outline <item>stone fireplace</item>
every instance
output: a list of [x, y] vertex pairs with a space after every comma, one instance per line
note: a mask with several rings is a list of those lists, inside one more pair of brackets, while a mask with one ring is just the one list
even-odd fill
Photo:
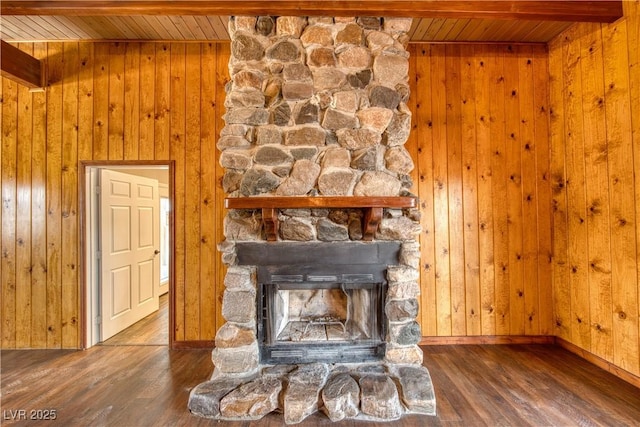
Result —
[[214, 371], [211, 379], [192, 389], [188, 408], [196, 415], [217, 419], [240, 420], [258, 419], [271, 412], [282, 411], [287, 424], [296, 424], [320, 409], [332, 420], [355, 418], [382, 421], [396, 419], [407, 413], [435, 414], [435, 401], [428, 371], [422, 365], [418, 311], [420, 250], [418, 240], [420, 229], [416, 198], [410, 193], [412, 161], [404, 146], [411, 128], [411, 114], [405, 103], [409, 97], [407, 35], [412, 19], [398, 18], [261, 17], [231, 17], [229, 27], [231, 36], [230, 81], [227, 87], [225, 126], [218, 141], [228, 211], [224, 225], [225, 241], [218, 245], [227, 268], [222, 308], [225, 324], [218, 330], [212, 355]]

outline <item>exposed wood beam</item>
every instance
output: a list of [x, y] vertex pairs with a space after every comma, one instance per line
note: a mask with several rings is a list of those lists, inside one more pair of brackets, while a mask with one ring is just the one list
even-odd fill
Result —
[[373, 0], [347, 1], [317, 0], [313, 1], [273, 0], [248, 1], [244, 0], [177, 0], [173, 1], [161, 0], [114, 0], [110, 1], [96, 0], [59, 0], [37, 1], [3, 0], [0, 4], [1, 15], [56, 15], [79, 16], [180, 15], [190, 16], [205, 15], [230, 15], [361, 16], [427, 17], [469, 19], [538, 20], [586, 22], [612, 22], [621, 17], [623, 13], [621, 0], [602, 0], [586, 1], [576, 0], [562, 1], [554, 0], [538, 1], [516, 0], [473, 0], [469, 1], [447, 0]]
[[0, 57], [1, 55], [0, 67], [1, 75], [6, 78], [13, 80], [30, 88], [34, 89], [43, 87], [43, 78], [42, 65], [41, 61], [0, 39]]

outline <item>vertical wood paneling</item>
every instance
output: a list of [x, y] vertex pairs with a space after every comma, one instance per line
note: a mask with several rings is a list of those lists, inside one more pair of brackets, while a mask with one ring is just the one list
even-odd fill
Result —
[[415, 53], [416, 66], [415, 86], [412, 90], [413, 97], [416, 101], [416, 112], [412, 120], [416, 128], [418, 155], [415, 166], [418, 173], [418, 186], [417, 190], [420, 197], [421, 221], [422, 231], [420, 239], [421, 249], [421, 294], [420, 303], [422, 334], [429, 336], [437, 335], [437, 303], [435, 282], [434, 233], [433, 154], [433, 129], [431, 97], [429, 88], [431, 84], [431, 71], [429, 58], [431, 54], [431, 48], [427, 45], [419, 45]]
[[155, 91], [155, 97], [154, 136], [155, 160], [165, 159], [169, 159], [170, 131], [170, 108], [171, 104], [170, 79], [171, 71], [170, 66], [171, 62], [170, 53], [171, 55], [170, 45], [166, 43], [156, 44]]
[[[590, 345], [589, 323], [584, 321], [588, 318], [588, 309], [589, 289], [585, 287], [587, 274], [587, 253], [583, 250], [587, 245], [586, 203], [584, 190], [585, 184], [583, 133], [583, 109], [580, 95], [582, 91], [582, 82], [580, 74], [580, 41], [565, 44], [564, 49], [565, 60], [569, 62], [569, 66], [564, 68], [565, 95], [564, 99], [565, 111], [564, 128], [566, 143], [566, 171], [569, 178], [567, 186], [568, 220], [568, 247], [569, 279], [571, 298], [571, 314], [569, 319], [572, 332], [573, 341], [586, 348]], [[573, 41], [579, 38], [578, 27], [573, 27], [564, 34]]]
[[94, 68], [93, 81], [94, 93], [93, 97], [94, 101], [93, 121], [94, 125], [93, 140], [93, 160], [108, 160], [109, 144], [108, 128], [109, 118], [109, 43], [96, 43], [94, 49]]
[[521, 158], [522, 217], [524, 223], [522, 233], [523, 281], [524, 297], [522, 303], [525, 334], [530, 335], [539, 335], [538, 314], [538, 299], [539, 291], [538, 268], [538, 235], [537, 200], [536, 187], [537, 181], [535, 131], [535, 122], [534, 118], [535, 110], [533, 67], [534, 61], [533, 50], [532, 46], [524, 46], [519, 49], [520, 53], [518, 61], [519, 75], [520, 146]]
[[78, 43], [64, 43], [63, 50], [62, 119], [62, 175], [61, 179], [62, 191], [61, 209], [62, 223], [62, 244], [61, 251], [62, 281], [61, 285], [62, 347], [67, 348], [73, 348], [79, 346], [78, 321], [79, 306], [78, 289], [78, 244], [78, 169], [78, 74], [79, 64]]
[[94, 43], [80, 43], [79, 48], [79, 53], [78, 76], [79, 80], [78, 95], [78, 159], [93, 159], [93, 150], [92, 137], [93, 127], [92, 123], [93, 119], [93, 102], [94, 91], [93, 82], [94, 60]]
[[125, 51], [127, 44], [120, 42], [115, 42], [110, 44], [109, 49], [109, 63], [108, 122], [108, 160], [124, 160], [124, 137], [125, 115], [124, 101], [125, 79]]
[[522, 238], [523, 234], [522, 197], [522, 179], [521, 137], [520, 130], [521, 119], [519, 86], [520, 80], [518, 62], [518, 56], [514, 54], [519, 47], [507, 46], [505, 50], [504, 73], [505, 83], [504, 87], [505, 109], [505, 139], [507, 215], [506, 219], [507, 227], [508, 255], [507, 268], [509, 279], [508, 318], [509, 330], [511, 334], [524, 335], [524, 296], [523, 251]]
[[491, 159], [492, 159], [490, 126], [491, 118], [490, 106], [491, 102], [491, 84], [489, 70], [492, 66], [494, 55], [488, 47], [476, 46], [474, 52], [475, 79], [474, 81], [476, 121], [476, 131], [478, 187], [478, 224], [479, 230], [478, 243], [480, 275], [481, 335], [495, 335], [495, 270], [494, 261], [492, 177]]
[[61, 265], [62, 223], [61, 225], [62, 179], [61, 173], [62, 165], [62, 97], [63, 65], [62, 61], [63, 49], [63, 43], [49, 43], [47, 54], [47, 75], [49, 80], [47, 90], [47, 130], [46, 137], [47, 141], [46, 152], [47, 165], [46, 186], [47, 215], [47, 237], [46, 241], [47, 251], [47, 304], [45, 308], [47, 315], [47, 348], [58, 348], [62, 346], [62, 317], [61, 306], [62, 302]]
[[[46, 230], [47, 226], [46, 183], [47, 161], [46, 157], [47, 131], [47, 119], [46, 96], [44, 92], [31, 94], [33, 98], [32, 115], [32, 125], [33, 133], [32, 138], [31, 193], [32, 197], [31, 218], [31, 255], [32, 259], [31, 306], [31, 332], [30, 347], [39, 348], [45, 348], [47, 344], [47, 261]], [[43, 43], [35, 43], [33, 54], [36, 58], [42, 58], [46, 56], [47, 45]], [[85, 125], [91, 129], [91, 120]]]
[[[568, 243], [567, 202], [565, 161], [564, 104], [562, 96], [564, 84], [563, 73], [562, 54], [550, 54], [549, 58], [550, 90], [550, 123], [551, 165], [553, 225], [553, 292], [554, 334], [566, 340], [571, 341], [571, 331], [569, 319], [571, 314], [570, 290], [568, 272]], [[563, 42], [557, 38], [550, 46], [551, 52], [561, 51]]]
[[437, 335], [449, 336], [452, 332], [451, 293], [450, 281], [449, 246], [449, 213], [448, 190], [448, 169], [446, 105], [446, 59], [445, 46], [433, 45], [431, 49], [431, 83], [432, 123], [434, 127], [433, 138], [433, 181], [434, 225], [435, 285], [436, 295], [437, 315], [435, 320], [437, 327]]
[[491, 153], [493, 214], [494, 222], [494, 235], [495, 297], [496, 326], [495, 335], [509, 335], [509, 267], [507, 201], [506, 140], [505, 113], [505, 100], [504, 53], [499, 47], [495, 54], [495, 60], [490, 70], [490, 79], [491, 85], [489, 93], [493, 95], [493, 101], [490, 105], [491, 122], [490, 133]]
[[634, 195], [633, 146], [631, 126], [629, 67], [627, 41], [627, 23], [625, 19], [603, 27], [604, 77], [605, 85], [606, 131], [608, 144], [610, 200], [611, 205], [612, 255], [614, 262], [612, 267], [612, 287], [614, 360], [615, 364], [636, 374], [640, 373], [640, 356], [638, 352], [639, 337], [638, 322], [638, 269], [636, 231], [638, 224], [636, 217]]
[[465, 307], [466, 327], [463, 335], [481, 335], [481, 321], [479, 271], [479, 246], [478, 215], [477, 150], [475, 98], [475, 65], [473, 55], [473, 46], [460, 46], [461, 64], [461, 100], [462, 158], [463, 224], [464, 236]]
[[139, 71], [140, 75], [139, 82], [140, 121], [138, 130], [139, 134], [139, 160], [154, 160], [154, 118], [155, 114], [154, 103], [154, 96], [148, 96], [155, 93], [155, 77], [156, 73], [155, 66], [155, 54], [156, 44], [148, 42], [140, 45], [140, 67]]
[[185, 328], [187, 320], [185, 280], [186, 273], [185, 268], [186, 253], [185, 240], [185, 198], [186, 194], [185, 177], [185, 164], [186, 90], [186, 70], [185, 43], [171, 43], [170, 69], [171, 113], [169, 117], [170, 127], [169, 158], [175, 162], [175, 187], [173, 211], [174, 215], [174, 263], [176, 267], [174, 275], [175, 303], [175, 326], [174, 339], [178, 341], [185, 340], [187, 332]]
[[[549, 100], [548, 53], [545, 46], [540, 46], [533, 49], [534, 110], [535, 130], [534, 141], [536, 164], [536, 176], [537, 218], [538, 224], [537, 229], [538, 261], [537, 294], [538, 302], [537, 306], [539, 311], [538, 319], [539, 335], [553, 335], [552, 328], [553, 321], [552, 286], [552, 233], [551, 225], [552, 217], [552, 199], [550, 181], [550, 148], [549, 125]], [[530, 299], [536, 298], [530, 295]]]
[[462, 196], [462, 134], [461, 111], [461, 89], [460, 70], [461, 66], [460, 45], [446, 45], [445, 73], [446, 79], [444, 83], [446, 90], [446, 122], [447, 131], [446, 135], [447, 157], [447, 180], [449, 220], [448, 228], [449, 236], [449, 247], [447, 255], [449, 262], [450, 291], [451, 297], [451, 323], [452, 335], [464, 335], [466, 331], [465, 276], [464, 261], [465, 263], [463, 215], [464, 211]]
[[612, 329], [611, 282], [611, 256], [608, 171], [607, 160], [608, 152], [605, 126], [606, 120], [605, 116], [602, 38], [600, 24], [583, 25], [581, 29], [581, 69], [583, 90], [581, 94], [583, 106], [585, 169], [589, 171], [585, 177], [585, 184], [588, 232], [588, 258], [589, 268], [588, 275], [590, 320], [591, 352], [609, 361], [613, 355]]
[[[640, 23], [638, 16], [640, 1], [624, 2], [625, 17], [612, 24], [582, 24], [574, 26], [553, 40], [550, 46], [551, 103], [554, 107], [552, 126], [552, 162], [555, 174], [565, 170], [569, 198], [564, 201], [569, 220], [567, 229], [558, 215], [554, 215], [553, 234], [554, 247], [553, 284], [555, 315], [562, 327], [555, 332], [572, 343], [635, 375], [640, 374], [640, 349], [638, 307], [639, 289], [638, 224], [639, 188], [638, 173], [640, 137], [638, 133], [638, 92], [640, 84], [637, 46]], [[568, 242], [570, 262], [562, 262], [562, 245]], [[566, 325], [579, 319], [580, 326], [565, 330]]]
[[[421, 240], [424, 267], [432, 258], [434, 267], [433, 284], [426, 270], [422, 270], [423, 305], [420, 317], [424, 334], [442, 335], [536, 335], [551, 330], [551, 251], [549, 165], [548, 63], [545, 49], [528, 46], [457, 46], [421, 45], [416, 51], [415, 121], [418, 140], [418, 194], [420, 198], [424, 230]], [[430, 237], [430, 221], [433, 221], [433, 233]], [[540, 187], [544, 198], [537, 195]], [[544, 254], [542, 263], [539, 253]]]
[[14, 347], [16, 343], [16, 223], [16, 198], [17, 192], [16, 183], [17, 161], [18, 90], [16, 82], [3, 79], [2, 96], [2, 154], [1, 160], [2, 170], [1, 176], [2, 246], [1, 274], [2, 282], [2, 347]]
[[125, 118], [123, 133], [123, 156], [124, 160], [133, 160], [141, 158], [139, 153], [140, 137], [140, 97], [142, 93], [140, 89], [141, 61], [140, 43], [132, 43], [125, 44], [124, 65], [124, 104], [123, 113]]
[[[640, 221], [640, 109], [640, 53], [637, 48], [640, 44], [640, 0], [636, 0], [633, 2], [627, 2], [623, 4], [624, 12], [628, 20], [627, 41], [629, 60], [630, 96], [631, 120], [633, 144], [634, 160], [635, 192], [635, 204], [637, 221]], [[640, 245], [640, 226], [636, 226], [636, 240]], [[640, 280], [638, 280], [637, 292], [640, 299]], [[640, 257], [637, 257], [638, 267], [637, 266], [640, 275]], [[640, 355], [640, 338], [638, 344], [638, 352]]]
[[[33, 118], [31, 112], [33, 105], [32, 98], [27, 87], [18, 84], [17, 100], [18, 104], [16, 146], [16, 234], [15, 259], [16, 277], [15, 281], [16, 291], [16, 347], [29, 347], [31, 338], [31, 262], [31, 207], [32, 143], [31, 136]], [[21, 44], [20, 48], [32, 56], [33, 46]]]
[[215, 337], [216, 313], [215, 285], [216, 271], [216, 264], [219, 257], [216, 248], [216, 168], [218, 164], [216, 160], [216, 101], [217, 90], [216, 75], [212, 70], [216, 70], [216, 44], [208, 43], [202, 45], [201, 68], [209, 71], [202, 74], [202, 87], [200, 100], [200, 121], [201, 155], [199, 161], [201, 171], [200, 186], [200, 219], [201, 223], [200, 236], [200, 258], [201, 262], [200, 275], [200, 282], [199, 309], [203, 320], [201, 324], [201, 336]]
[[[185, 141], [187, 149], [185, 155], [185, 199], [184, 222], [189, 225], [185, 230], [185, 306], [189, 307], [185, 314], [185, 340], [195, 340], [199, 338], [201, 326], [201, 312], [200, 299], [203, 285], [200, 281], [201, 259], [200, 247], [201, 241], [201, 217], [200, 202], [201, 190], [200, 186], [202, 173], [200, 162], [201, 156], [200, 144], [201, 136], [201, 119], [200, 115], [201, 101], [201, 74], [189, 72], [186, 76], [185, 84], [186, 108], [186, 118]], [[200, 44], [187, 44], [185, 53], [186, 59], [186, 70], [201, 69], [200, 52]]]

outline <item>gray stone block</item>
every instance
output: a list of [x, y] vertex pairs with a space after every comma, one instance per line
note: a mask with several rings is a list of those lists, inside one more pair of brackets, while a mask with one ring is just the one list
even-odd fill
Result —
[[193, 388], [190, 393], [188, 403], [188, 407], [191, 413], [202, 417], [211, 418], [216, 418], [220, 416], [220, 400], [226, 395], [235, 389], [241, 382], [242, 380], [226, 378], [208, 381], [200, 384]]
[[345, 419], [355, 418], [359, 414], [360, 396], [360, 389], [356, 380], [347, 373], [341, 373], [330, 377], [322, 391], [323, 410], [330, 419], [335, 422]]
[[393, 380], [385, 375], [374, 374], [363, 376], [359, 381], [361, 393], [361, 413], [380, 420], [398, 420], [402, 415], [403, 409], [399, 399], [398, 391]]
[[261, 377], [239, 387], [222, 398], [220, 402], [220, 412], [222, 417], [229, 419], [256, 420], [263, 417], [278, 408], [279, 393], [282, 389], [282, 385], [281, 381], [274, 377]]

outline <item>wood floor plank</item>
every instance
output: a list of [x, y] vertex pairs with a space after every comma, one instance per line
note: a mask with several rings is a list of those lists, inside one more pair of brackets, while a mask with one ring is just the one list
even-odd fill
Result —
[[[393, 427], [495, 425], [637, 425], [640, 415], [640, 390], [590, 363], [559, 347], [547, 345], [448, 345], [423, 347], [425, 364], [430, 370], [436, 394], [438, 415], [434, 417], [412, 415], [384, 425]], [[166, 346], [108, 346], [102, 345], [83, 351], [51, 350], [5, 350], [1, 352], [2, 408], [6, 415], [11, 410], [56, 409], [56, 423], [44, 422], [3, 420], [3, 425], [128, 426], [157, 426], [174, 425], [209, 426], [216, 422], [192, 416], [186, 408], [190, 389], [211, 376], [212, 368], [210, 350], [171, 350]], [[266, 427], [283, 425], [282, 415], [273, 413], [261, 420], [252, 422], [224, 422], [225, 427]], [[308, 417], [300, 426], [367, 426], [367, 422], [347, 421], [334, 424], [321, 413]]]
[[149, 315], [128, 328], [105, 341], [100, 345], [110, 345], [114, 346], [127, 345], [168, 345], [169, 322], [168, 321], [168, 293], [160, 296], [159, 310]]

